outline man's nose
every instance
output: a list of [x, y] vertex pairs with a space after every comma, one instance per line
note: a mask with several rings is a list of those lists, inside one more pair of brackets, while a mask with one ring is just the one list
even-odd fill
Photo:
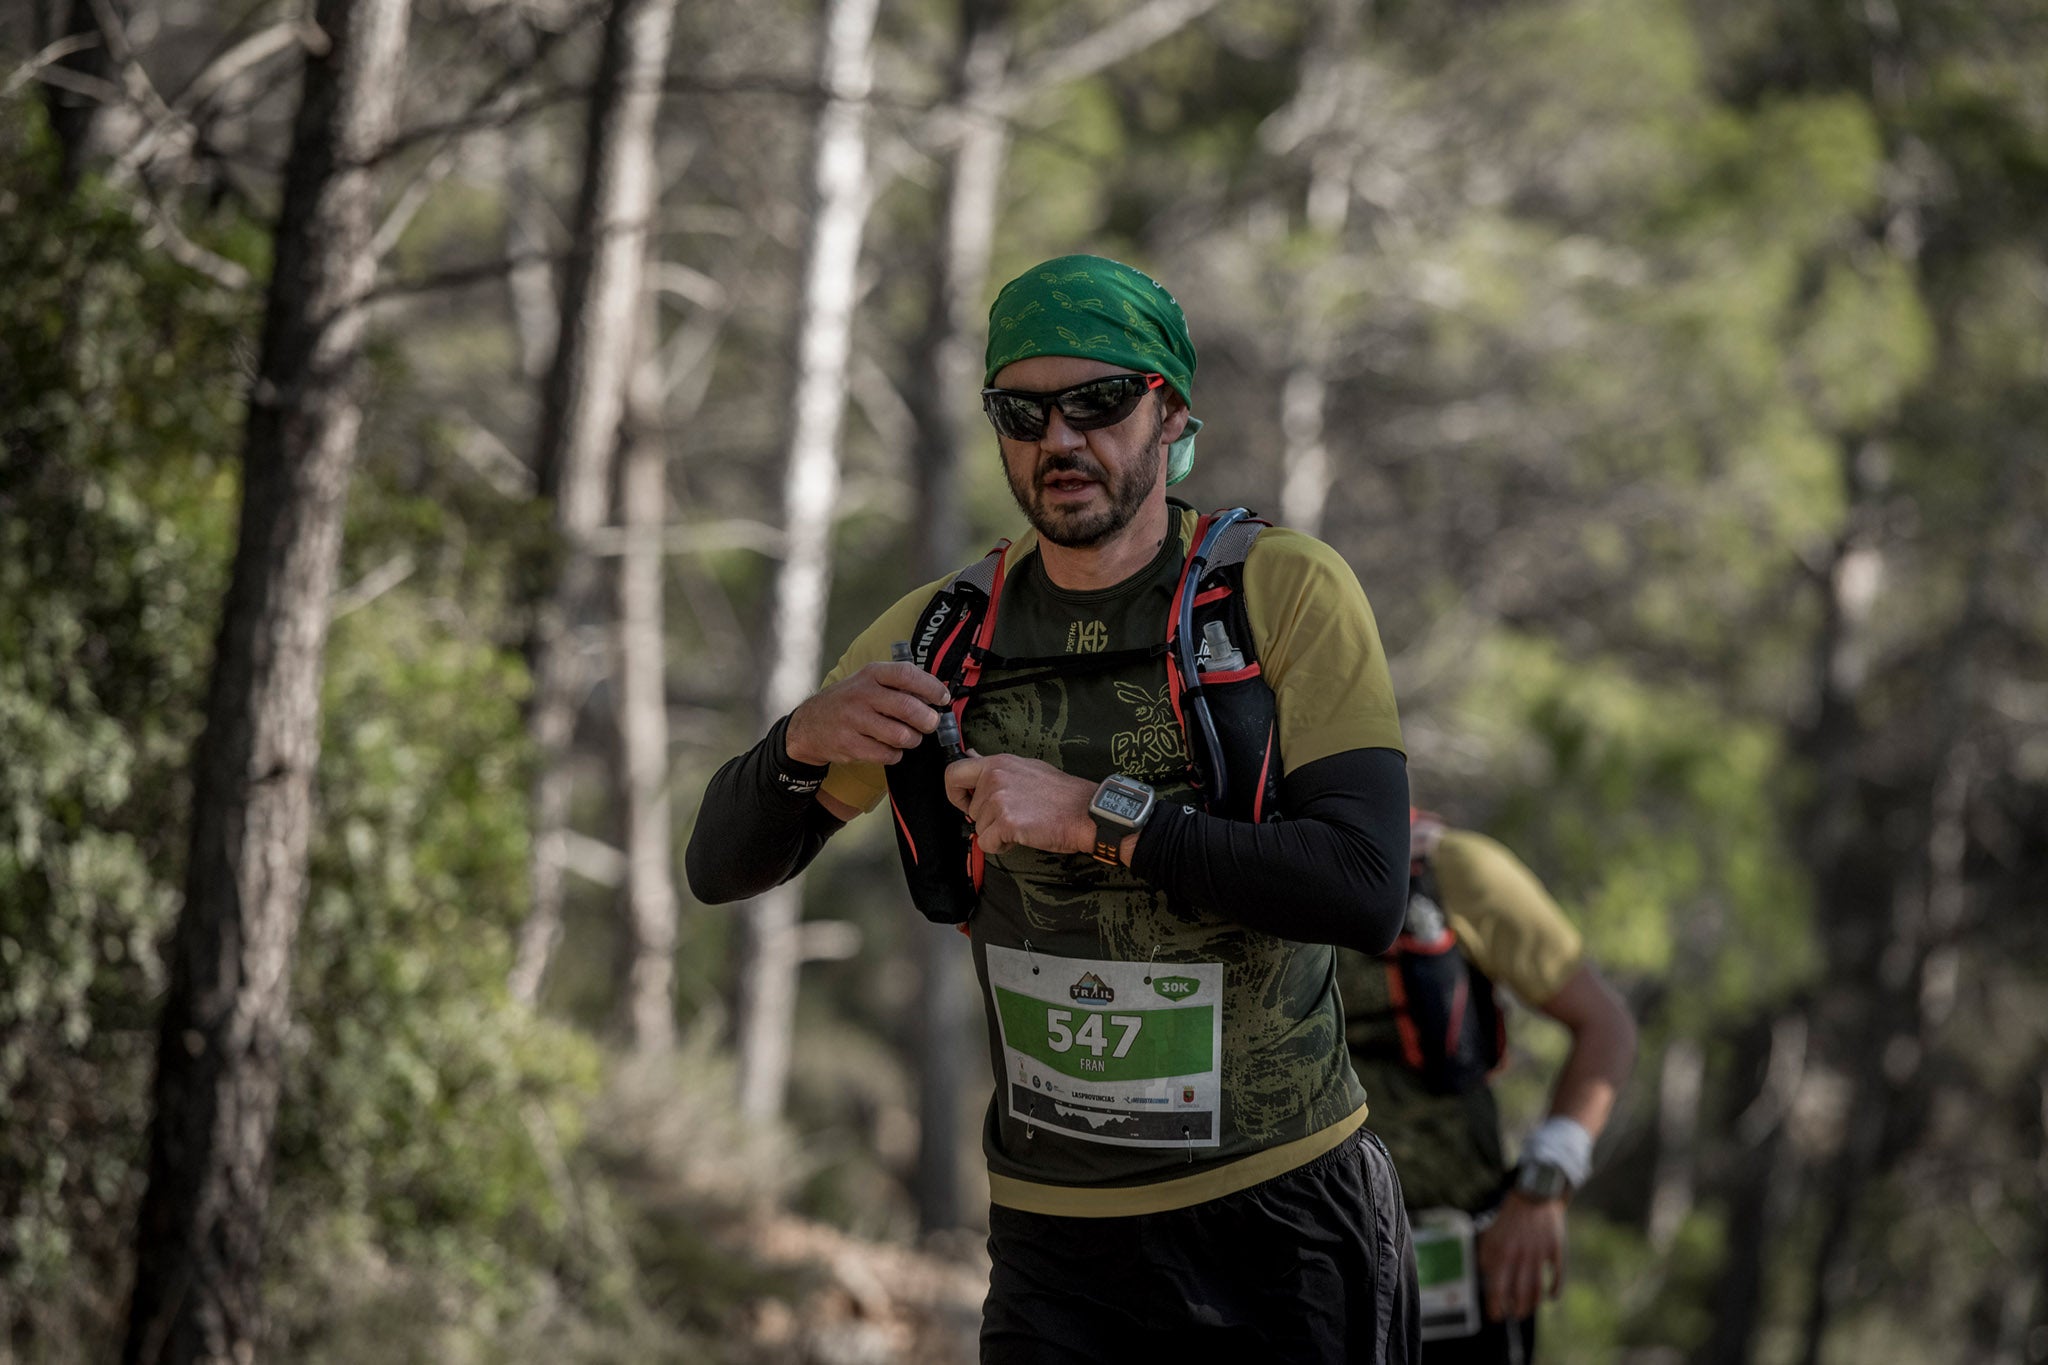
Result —
[[1076, 431], [1068, 424], [1059, 408], [1055, 405], [1049, 408], [1045, 431], [1039, 442], [1042, 448], [1058, 450], [1073, 450], [1085, 445], [1085, 438], [1082, 433]]

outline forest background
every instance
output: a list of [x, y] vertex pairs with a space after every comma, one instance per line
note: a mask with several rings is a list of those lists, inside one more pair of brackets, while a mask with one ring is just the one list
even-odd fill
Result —
[[[981, 1275], [983, 1067], [963, 943], [910, 911], [880, 822], [838, 837], [793, 895], [716, 910], [692, 903], [673, 874], [708, 773], [807, 690], [871, 613], [1017, 525], [974, 396], [988, 295], [1030, 262], [1084, 248], [1140, 264], [1182, 300], [1199, 346], [1197, 504], [1247, 504], [1333, 543], [1367, 586], [1389, 651], [1419, 800], [1517, 849], [1560, 897], [1643, 1023], [1637, 1076], [1573, 1212], [1570, 1282], [1544, 1328], [1552, 1362], [2048, 1362], [2048, 183], [2048, 7], [2035, 0], [906, 0], [319, 0], [35, 0], [0, 14], [0, 1361], [71, 1363], [222, 1332], [279, 1361], [968, 1359]], [[197, 1310], [129, 1295], [178, 1229], [213, 1228]], [[1504, 1093], [1526, 1123], [1564, 1041], [1524, 1011]], [[176, 1136], [202, 1090], [247, 1120], [216, 1165]], [[223, 826], [284, 830], [231, 869], [191, 854]]]

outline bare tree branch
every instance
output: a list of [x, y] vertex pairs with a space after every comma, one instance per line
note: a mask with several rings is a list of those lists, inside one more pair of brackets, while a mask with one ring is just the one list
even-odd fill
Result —
[[[1009, 119], [1034, 98], [1057, 86], [1092, 76], [1152, 46], [1218, 6], [1223, 0], [1154, 0], [1040, 58], [994, 94], [975, 101], [971, 109], [953, 100], [937, 104], [871, 91], [867, 104], [920, 115], [907, 140], [927, 153], [949, 146], [963, 135], [963, 115]], [[500, 129], [561, 103], [588, 98], [587, 86], [555, 86], [499, 106], [486, 97], [456, 118], [417, 126], [394, 136], [382, 154], [391, 156], [426, 141]], [[814, 77], [761, 74], [719, 77], [698, 73], [671, 73], [661, 85], [667, 94], [698, 95], [770, 94], [807, 101], [821, 101], [827, 94]]]
[[557, 268], [568, 259], [567, 251], [517, 253], [408, 280], [388, 280], [371, 291], [369, 299], [379, 302], [419, 294], [465, 288], [475, 285], [500, 281], [515, 271], [528, 265], [543, 264]]
[[562, 86], [522, 95], [528, 77], [541, 67], [556, 45], [578, 31], [599, 14], [598, 6], [588, 4], [563, 30], [550, 32], [535, 41], [531, 50], [512, 61], [501, 74], [472, 100], [468, 111], [453, 118], [396, 132], [376, 156], [380, 161], [436, 139], [459, 139], [472, 133], [502, 129], [557, 103], [588, 99], [592, 90], [588, 85]]
[[397, 587], [416, 571], [416, 563], [411, 553], [401, 552], [344, 589], [332, 594], [329, 605], [330, 622], [364, 607]]
[[[1124, 61], [1173, 34], [1219, 5], [1222, 0], [1150, 0], [1101, 28], [1035, 60], [981, 108], [988, 112], [1011, 116], [1028, 101], [1053, 88], [1090, 77]], [[958, 133], [949, 133], [948, 141]]]
[[206, 105], [223, 92], [237, 79], [251, 72], [272, 58], [309, 43], [303, 23], [290, 22], [275, 24], [245, 38], [218, 56], [188, 82], [172, 102], [172, 108], [187, 116]]
[[439, 148], [415, 177], [407, 183], [380, 225], [372, 244], [373, 256], [380, 259], [389, 254], [431, 194], [433, 189], [453, 171], [457, 162], [456, 147], [451, 144]]
[[251, 287], [254, 278], [246, 268], [190, 240], [175, 223], [168, 209], [144, 192], [132, 200], [132, 210], [150, 226], [153, 239], [173, 260], [229, 290], [239, 291]]
[[119, 96], [113, 87], [103, 82], [91, 81], [95, 90], [82, 90], [62, 77], [77, 75], [55, 66], [64, 58], [97, 45], [100, 40], [90, 34], [71, 34], [50, 43], [16, 68], [10, 75], [4, 86], [0, 86], [0, 95], [11, 96], [32, 80], [39, 80], [104, 101], [108, 95]]
[[[18, 69], [16, 76], [22, 80], [33, 79], [43, 84], [76, 93], [104, 104], [113, 105], [122, 103], [122, 91], [112, 83], [76, 72], [60, 65], [42, 65], [31, 71], [26, 67]], [[14, 87], [12, 78], [7, 92], [12, 93]]]
[[464, 415], [465, 431], [454, 444], [455, 452], [473, 471], [501, 495], [523, 502], [534, 495], [535, 473], [494, 433], [473, 418]]
[[[749, 549], [771, 558], [779, 558], [783, 552], [785, 537], [779, 527], [742, 517], [709, 522], [676, 524], [660, 529], [658, 535], [659, 548], [663, 554], [685, 555], [709, 553], [733, 549]], [[591, 533], [586, 543], [587, 552], [599, 557], [619, 556], [639, 548], [639, 538], [619, 526], [608, 526]]]

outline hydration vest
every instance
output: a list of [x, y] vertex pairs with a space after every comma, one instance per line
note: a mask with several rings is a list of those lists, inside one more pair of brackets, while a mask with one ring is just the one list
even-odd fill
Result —
[[[1194, 801], [1211, 814], [1256, 822], [1278, 819], [1279, 759], [1274, 695], [1261, 675], [1243, 589], [1244, 562], [1267, 523], [1236, 507], [1201, 517], [1196, 526], [1160, 643], [1131, 649], [1081, 655], [1005, 657], [992, 650], [1011, 542], [1002, 540], [982, 559], [951, 577], [920, 613], [911, 644], [911, 661], [948, 684], [956, 722], [977, 695], [1063, 676], [1100, 671], [1147, 659], [1164, 658], [1172, 707], [1184, 737]], [[981, 853], [959, 811], [944, 796], [943, 770], [949, 758], [934, 734], [885, 769], [898, 851], [913, 901], [924, 916], [937, 923], [964, 924], [978, 900], [984, 871]], [[1018, 670], [1018, 676], [983, 683], [984, 674]]]
[[1442, 907], [1441, 894], [1434, 871], [1426, 860], [1411, 861], [1407, 917], [1401, 933], [1380, 960], [1387, 974], [1393, 1029], [1390, 1044], [1376, 1051], [1415, 1074], [1425, 1089], [1436, 1094], [1462, 1095], [1489, 1083], [1506, 1056], [1505, 1017], [1489, 979], [1459, 946], [1457, 935]]

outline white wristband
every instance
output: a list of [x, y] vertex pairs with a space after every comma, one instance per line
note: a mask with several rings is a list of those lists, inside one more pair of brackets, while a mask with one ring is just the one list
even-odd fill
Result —
[[1523, 1162], [1551, 1164], [1560, 1169], [1575, 1189], [1583, 1186], [1592, 1169], [1593, 1138], [1581, 1124], [1568, 1117], [1553, 1115], [1544, 1120], [1526, 1136], [1521, 1146], [1520, 1158]]

